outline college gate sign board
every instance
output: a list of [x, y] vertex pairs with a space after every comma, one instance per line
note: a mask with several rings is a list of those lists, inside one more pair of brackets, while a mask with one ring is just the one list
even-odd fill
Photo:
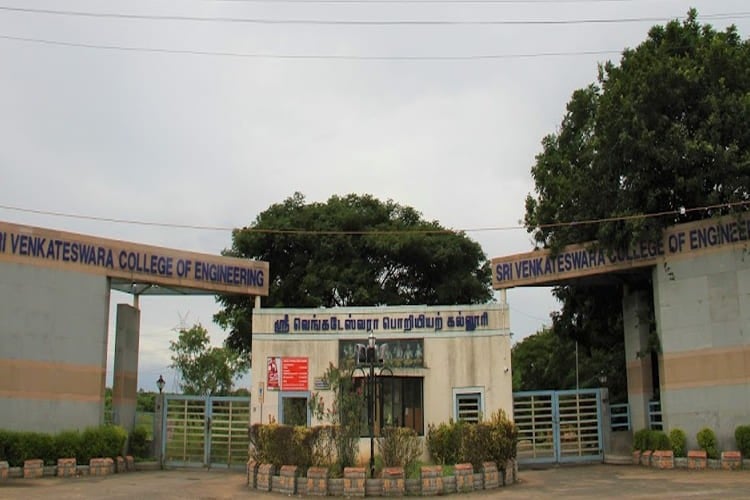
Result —
[[642, 242], [627, 250], [612, 252], [599, 248], [596, 242], [592, 242], [567, 246], [554, 255], [548, 250], [540, 250], [491, 259], [494, 289], [503, 289], [521, 286], [554, 284], [570, 279], [662, 264], [671, 260], [687, 258], [719, 251], [738, 249], [750, 255], [750, 215], [739, 215], [710, 219], [673, 226], [665, 230], [661, 240], [653, 242]]
[[193, 293], [199, 291], [206, 293], [231, 293], [268, 296], [268, 262], [183, 251], [36, 227], [0, 222], [0, 262], [23, 264], [107, 276], [118, 282], [151, 285], [148, 294], [179, 293]]

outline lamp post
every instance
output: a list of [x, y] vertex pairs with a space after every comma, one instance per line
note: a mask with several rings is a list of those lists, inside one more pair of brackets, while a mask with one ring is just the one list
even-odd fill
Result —
[[365, 384], [367, 393], [366, 397], [366, 401], [368, 412], [368, 421], [370, 445], [370, 477], [374, 478], [375, 474], [374, 451], [374, 429], [375, 417], [377, 410], [375, 395], [377, 385], [382, 377], [392, 375], [392, 371], [388, 368], [383, 366], [385, 345], [377, 346], [374, 334], [371, 330], [368, 336], [368, 342], [366, 346], [358, 343], [356, 351], [356, 365], [355, 370], [359, 370], [365, 379]]
[[165, 412], [164, 403], [164, 397], [163, 390], [166, 384], [161, 373], [156, 383], [159, 392], [156, 396], [155, 401], [155, 415], [153, 421], [153, 428], [152, 453], [158, 461], [161, 467], [163, 464], [163, 459], [164, 437], [162, 424], [163, 426]]

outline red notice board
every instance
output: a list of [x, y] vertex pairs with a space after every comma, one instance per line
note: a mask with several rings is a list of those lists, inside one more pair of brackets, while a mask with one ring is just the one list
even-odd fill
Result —
[[282, 391], [308, 391], [308, 382], [309, 366], [307, 357], [282, 357], [281, 384]]

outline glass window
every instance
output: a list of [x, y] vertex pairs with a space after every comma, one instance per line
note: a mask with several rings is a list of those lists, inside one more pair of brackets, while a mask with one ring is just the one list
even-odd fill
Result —
[[305, 426], [309, 425], [308, 404], [308, 398], [306, 394], [300, 394], [286, 395], [282, 392], [280, 395], [280, 424], [296, 426]]
[[[374, 435], [379, 436], [381, 428], [388, 426], [413, 428], [419, 436], [424, 434], [423, 415], [423, 377], [382, 377], [378, 382], [375, 393], [375, 406]], [[368, 416], [370, 411], [364, 411], [362, 417], [362, 436], [369, 436]], [[363, 384], [365, 379], [360, 378], [358, 383]]]

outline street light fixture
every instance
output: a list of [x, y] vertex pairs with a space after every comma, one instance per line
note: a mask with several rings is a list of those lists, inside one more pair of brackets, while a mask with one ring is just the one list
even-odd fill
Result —
[[156, 386], [157, 385], [160, 395], [162, 393], [166, 383], [161, 374], [156, 382]]
[[[389, 368], [383, 366], [385, 354], [385, 349], [386, 345], [377, 346], [374, 334], [371, 330], [368, 336], [368, 342], [366, 348], [363, 344], [358, 344], [356, 350], [356, 362], [355, 371], [359, 370], [365, 379], [365, 383], [367, 395], [368, 421], [370, 445], [370, 477], [375, 478], [374, 449], [374, 425], [377, 408], [375, 396], [376, 388], [377, 384], [381, 383], [381, 378], [394, 375]], [[364, 365], [368, 368], [367, 372], [362, 365]]]

